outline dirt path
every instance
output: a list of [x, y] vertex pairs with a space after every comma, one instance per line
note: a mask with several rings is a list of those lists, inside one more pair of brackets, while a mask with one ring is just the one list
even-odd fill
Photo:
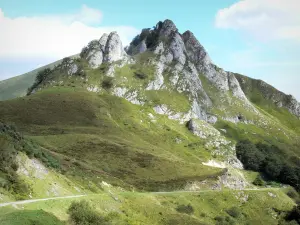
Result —
[[34, 199], [19, 201], [3, 203], [0, 203], [0, 207], [3, 207], [11, 205], [18, 205], [32, 203], [36, 202], [52, 200], [63, 199], [74, 198], [78, 198], [83, 197], [88, 195], [72, 195], [74, 196], [69, 196], [55, 197], [39, 199]]
[[[77, 198], [88, 196], [89, 195], [72, 195], [74, 196], [69, 196], [55, 197], [39, 199], [34, 199], [19, 201], [3, 203], [0, 203], [0, 207], [3, 207], [13, 205], [19, 205], [26, 204], [43, 201], [54, 200], [64, 199]], [[155, 194], [159, 195], [166, 194], [173, 194], [192, 193], [198, 193], [211, 192], [215, 192], [224, 191], [222, 190], [202, 190], [198, 191], [182, 191], [164, 192], [137, 192], [135, 193], [142, 194]], [[268, 191], [277, 190], [281, 188], [262, 188], [260, 189], [244, 189], [239, 191]]]
[[[156, 194], [172, 194], [176, 193], [180, 194], [181, 193], [196, 193], [213, 192], [220, 192], [225, 190], [200, 190], [198, 191], [182, 191], [166, 192], [151, 192], [149, 193]], [[278, 190], [281, 188], [262, 188], [258, 189], [252, 188], [247, 188], [249, 189], [235, 190], [231, 190], [234, 191], [271, 191]]]

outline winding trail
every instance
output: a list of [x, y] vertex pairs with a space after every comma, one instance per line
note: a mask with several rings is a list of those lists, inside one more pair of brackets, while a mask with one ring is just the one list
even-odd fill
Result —
[[26, 200], [11, 202], [4, 203], [0, 203], [0, 207], [3, 207], [11, 205], [19, 205], [31, 203], [43, 201], [54, 200], [63, 199], [74, 198], [78, 198], [88, 196], [86, 195], [74, 195], [72, 196], [67, 196], [55, 197], [39, 199], [34, 199]]
[[[90, 194], [88, 195], [77, 195], [67, 196], [55, 197], [38, 199], [34, 199], [18, 201], [12, 202], [0, 203], [0, 208], [3, 207], [13, 205], [20, 205], [38, 202], [42, 201], [57, 200], [62, 199], [66, 199], [79, 198], [88, 196], [93, 195], [102, 195], [100, 194]], [[133, 192], [131, 193], [142, 194], [155, 194], [159, 195], [170, 194], [175, 194], [192, 193], [196, 193], [215, 192], [220, 192], [225, 190], [201, 190], [199, 191], [183, 191], [163, 192]], [[237, 190], [234, 191], [272, 191], [282, 189], [280, 188], [262, 188], [258, 189], [250, 188], [249, 189]]]

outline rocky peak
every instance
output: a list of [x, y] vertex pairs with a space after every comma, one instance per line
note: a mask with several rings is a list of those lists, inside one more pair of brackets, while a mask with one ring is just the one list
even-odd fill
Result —
[[211, 63], [211, 61], [208, 54], [204, 48], [197, 39], [192, 32], [188, 30], [182, 34], [183, 41], [184, 41], [189, 59], [190, 60], [195, 63], [197, 64], [201, 63], [202, 64], [207, 64]]
[[160, 22], [157, 24], [155, 29], [157, 29], [158, 30], [160, 35], [162, 36], [166, 36], [166, 37], [172, 34], [173, 33], [178, 33], [178, 30], [175, 24], [170, 20], [168, 19], [163, 22]]
[[109, 34], [103, 34], [101, 38], [98, 40], [94, 40], [90, 42], [87, 46], [83, 48], [81, 54], [80, 52], [80, 57], [86, 59], [92, 68], [96, 68], [100, 66], [103, 62], [109, 62], [109, 63], [123, 59], [126, 55], [125, 51], [124, 51], [122, 43], [119, 36], [116, 32], [112, 32], [108, 35]]
[[[123, 48], [123, 46], [119, 36], [117, 33], [118, 32], [111, 32], [107, 38], [104, 54], [104, 62], [113, 62], [119, 60], [121, 60], [124, 56], [126, 54]], [[106, 38], [105, 36], [104, 39]]]

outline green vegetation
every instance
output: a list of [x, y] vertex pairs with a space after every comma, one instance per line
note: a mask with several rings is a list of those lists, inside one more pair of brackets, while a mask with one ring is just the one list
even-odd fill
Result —
[[286, 218], [285, 216], [285, 220], [290, 221], [294, 221], [298, 223], [299, 225], [300, 223], [300, 207], [298, 204], [297, 206], [293, 206], [295, 207], [289, 212], [288, 211]]
[[290, 185], [294, 187], [299, 190], [300, 177], [298, 172], [300, 168], [297, 164], [298, 162], [295, 163], [291, 161], [291, 158], [287, 158], [284, 151], [283, 151], [276, 146], [270, 146], [265, 144], [259, 143], [255, 145], [255, 144], [247, 140], [245, 141], [241, 141], [237, 144], [236, 148], [236, 152], [237, 156], [241, 161], [244, 165], [246, 169], [262, 172], [267, 175], [270, 179], [282, 182]]
[[68, 214], [70, 215], [70, 219], [74, 224], [75, 225], [103, 225], [108, 224], [108, 223], [105, 218], [101, 216], [98, 212], [94, 210], [90, 204], [85, 200], [83, 200], [79, 202], [72, 202], [68, 210]]
[[[60, 168], [69, 179], [79, 181], [82, 185], [88, 178], [95, 186], [97, 191], [99, 187], [99, 181], [104, 180], [112, 184], [129, 189], [133, 188], [152, 191], [183, 189], [188, 182], [208, 179], [215, 180], [218, 175], [222, 173], [222, 169], [207, 167], [198, 162], [200, 158], [205, 162], [211, 153], [204, 149], [197, 137], [193, 135], [183, 126], [162, 116], [156, 116], [157, 123], [153, 123], [147, 114], [154, 113], [151, 108], [142, 110], [141, 106], [133, 105], [125, 100], [109, 95], [99, 95], [87, 92], [58, 87], [41, 91], [33, 95], [10, 101], [0, 103], [0, 116], [6, 121], [15, 123], [25, 135], [49, 151], [42, 152], [54, 154], [60, 163]], [[176, 144], [177, 139], [182, 141]]]
[[[191, 105], [187, 93], [178, 91], [169, 82], [172, 70], [166, 70], [162, 73], [165, 78], [164, 89], [158, 90], [149, 90], [145, 88], [155, 79], [156, 69], [152, 63], [158, 56], [149, 51], [134, 56], [135, 63], [123, 65], [121, 61], [102, 64], [99, 68], [93, 69], [88, 66], [86, 47], [81, 52], [82, 58], [77, 59], [65, 58], [53, 68], [47, 67], [35, 74], [36, 80], [29, 92], [36, 91], [28, 96], [0, 103], [0, 118], [6, 123], [15, 125], [23, 134], [22, 136], [14, 127], [0, 124], [0, 196], [19, 199], [82, 194], [87, 194], [82, 202], [69, 199], [52, 200], [25, 205], [4, 208], [0, 212], [0, 223], [9, 224], [20, 211], [25, 224], [56, 224], [171, 224], [264, 224], [293, 223], [299, 219], [298, 194], [294, 189], [273, 188], [282, 186], [278, 181], [289, 184], [299, 191], [300, 172], [299, 133], [300, 121], [285, 109], [280, 109], [266, 98], [269, 94], [276, 94], [276, 90], [268, 89], [269, 93], [262, 93], [259, 83], [252, 82], [247, 94], [257, 108], [252, 108], [240, 99], [235, 98], [231, 92], [219, 92], [204, 75], [200, 75], [203, 86], [212, 101], [214, 107], [205, 109], [210, 114], [218, 115], [218, 120], [214, 127], [220, 131], [220, 135], [210, 124], [203, 122], [202, 127], [208, 134], [206, 138], [200, 138], [192, 134], [184, 124], [168, 119], [167, 115], [156, 114], [152, 107], [165, 104], [171, 114], [189, 112]], [[227, 170], [226, 176], [244, 175], [250, 186], [255, 185], [262, 188], [256, 190], [242, 190], [236, 191], [224, 189], [219, 191], [210, 190]], [[226, 145], [217, 141], [233, 145], [238, 141], [236, 155], [243, 163], [246, 169], [257, 172], [211, 167], [201, 164], [213, 158], [217, 160], [232, 156], [234, 149], [222, 149]], [[166, 41], [158, 36], [161, 22], [156, 30], [146, 29], [132, 41], [135, 46], [146, 37], [146, 45], [151, 48], [161, 41]], [[118, 90], [120, 95], [144, 103], [140, 105], [134, 105], [125, 99], [110, 95]], [[202, 191], [189, 193], [179, 192], [195, 188]], [[97, 48], [98, 42], [91, 41], [88, 48]], [[107, 71], [114, 69], [114, 78], [107, 76]], [[76, 65], [78, 71], [71, 75], [70, 68]], [[237, 119], [238, 123], [231, 123], [232, 119]]]
[[54, 157], [48, 153], [41, 150], [40, 146], [39, 146], [34, 142], [25, 138], [18, 132], [14, 126], [4, 124], [0, 122], [0, 188], [3, 188], [10, 193], [15, 196], [16, 199], [27, 199], [29, 195], [32, 191], [32, 187], [21, 178], [17, 173], [19, 167], [19, 163], [17, 161], [17, 155], [20, 155], [20, 151], [26, 153], [30, 158], [34, 157], [42, 161], [46, 166], [58, 169], [60, 165], [58, 161]]
[[[82, 218], [98, 216], [105, 219], [106, 223], [117, 224], [132, 224], [130, 225], [141, 224], [147, 225], [154, 224], [158, 224], [167, 225], [176, 224], [180, 225], [185, 224], [222, 224], [219, 220], [223, 220], [223, 224], [228, 221], [232, 224], [241, 225], [251, 224], [256, 225], [264, 224], [273, 225], [277, 225], [279, 221], [285, 217], [284, 211], [291, 211], [294, 207], [292, 200], [279, 189], [269, 189], [258, 191], [236, 191], [232, 190], [222, 191], [211, 191], [195, 193], [149, 193], [127, 192], [118, 192], [112, 189], [110, 191], [102, 194], [83, 197], [88, 203], [87, 212], [82, 214], [78, 206], [75, 211]], [[24, 209], [16, 209], [12, 207], [1, 208], [0, 213], [0, 221], [10, 211], [18, 213], [23, 210], [33, 210], [42, 209], [62, 221], [70, 221], [71, 217], [68, 213], [70, 206], [74, 205], [74, 199], [59, 199], [43, 202], [39, 202], [23, 205]], [[190, 214], [179, 212], [175, 209], [180, 205], [185, 206], [191, 206], [187, 208], [193, 208], [193, 213]], [[225, 209], [231, 209], [238, 206], [239, 217], [231, 217]], [[249, 198], [246, 201], [238, 197], [241, 192]], [[277, 196], [276, 198], [270, 197], [268, 192], [271, 192]], [[81, 205], [76, 201], [76, 206]]]
[[14, 211], [5, 214], [0, 217], [0, 224], [3, 225], [65, 225], [65, 223], [59, 220], [53, 215], [50, 213], [46, 212], [42, 210], [22, 210], [20, 211]]
[[193, 207], [189, 204], [187, 205], [181, 205], [177, 206], [176, 210], [181, 213], [192, 214], [194, 211]]
[[257, 175], [257, 176], [253, 182], [254, 185], [259, 186], [264, 186], [265, 184], [264, 180], [262, 179], [261, 175]]
[[[300, 128], [300, 120], [295, 116], [290, 113], [285, 107], [290, 102], [291, 96], [286, 95], [273, 87], [260, 80], [252, 79], [245, 76], [239, 74], [235, 74], [236, 78], [238, 79], [240, 84], [242, 88], [249, 100], [253, 103], [261, 110], [265, 113], [265, 115], [271, 116], [275, 119], [279, 121], [290, 129], [298, 132], [300, 131], [299, 126]], [[278, 103], [282, 101], [283, 107], [279, 107], [274, 103]]]
[[227, 216], [217, 216], [216, 218], [215, 216], [216, 225], [234, 225], [235, 223], [235, 222], [231, 217]]
[[106, 77], [102, 82], [101, 86], [106, 90], [108, 90], [112, 88], [113, 86], [113, 78], [111, 77]]
[[226, 210], [226, 211], [231, 217], [236, 218], [240, 217], [241, 215], [241, 213], [239, 209], [240, 208], [234, 207], [231, 208]]
[[32, 93], [31, 92], [41, 84], [52, 72], [52, 70], [50, 68], [46, 68], [42, 70], [37, 73], [34, 84], [29, 88], [28, 89], [28, 93], [27, 93], [28, 95]]
[[9, 192], [15, 195], [17, 199], [26, 199], [30, 191], [30, 187], [21, 179], [17, 175], [16, 171], [18, 170], [18, 165], [16, 159], [17, 151], [14, 146], [19, 147], [18, 144], [23, 138], [18, 134], [13, 126], [9, 126], [2, 123], [0, 123], [0, 187]]
[[[52, 63], [34, 70], [32, 71], [19, 76], [13, 77], [9, 79], [1, 81], [0, 82], [0, 101], [2, 101], [15, 98], [24, 96], [27, 94], [28, 88], [30, 88], [33, 84], [35, 80], [36, 76], [38, 72], [47, 68], [53, 69], [56, 66], [62, 62], [62, 60], [58, 60], [58, 61]], [[76, 57], [76, 55], [72, 56], [70, 57]]]

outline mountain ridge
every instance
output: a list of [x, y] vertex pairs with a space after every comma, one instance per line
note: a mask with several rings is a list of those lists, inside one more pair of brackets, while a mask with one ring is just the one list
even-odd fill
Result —
[[[193, 117], [210, 121], [215, 121], [214, 117], [206, 112], [205, 108], [212, 106], [212, 101], [203, 88], [201, 76], [208, 80], [213, 86], [219, 90], [221, 95], [226, 95], [225, 92], [229, 92], [235, 97], [240, 100], [248, 110], [257, 111], [252, 105], [244, 92], [245, 88], [242, 77], [235, 73], [225, 71], [213, 64], [208, 54], [204, 48], [195, 37], [191, 31], [187, 31], [182, 34], [179, 33], [174, 23], [170, 19], [163, 22], [159, 22], [153, 29], [145, 29], [125, 48], [127, 55], [124, 50], [117, 32], [113, 32], [109, 35], [105, 34], [97, 41], [91, 41], [88, 46], [83, 49], [80, 55], [82, 59], [86, 60], [91, 69], [95, 69], [104, 64], [107, 76], [114, 77], [115, 69], [122, 67], [127, 64], [131, 65], [136, 63], [134, 57], [144, 53], [153, 54], [148, 59], [147, 66], [154, 67], [154, 77], [147, 85], [146, 90], [155, 90], [166, 89], [166, 85], [179, 92], [189, 92], [188, 97], [192, 107], [189, 114]], [[266, 91], [271, 90], [280, 97], [276, 100], [270, 95], [263, 94], [265, 98], [270, 99], [276, 106], [285, 108], [298, 117], [300, 116], [300, 105], [295, 98], [286, 95], [270, 86], [266, 85], [267, 89]], [[68, 73], [70, 75], [76, 74], [80, 69], [75, 62], [64, 62], [71, 65], [64, 65], [70, 67]], [[126, 95], [125, 89], [116, 88], [115, 93], [118, 96]], [[132, 102], [139, 103], [143, 102], [137, 99], [138, 91], [133, 96], [129, 97]], [[98, 86], [88, 88], [97, 92], [102, 88]], [[165, 72], [169, 73], [167, 78], [163, 76]], [[116, 61], [120, 61], [121, 65], [116, 65]], [[261, 93], [264, 86], [260, 85]]]

